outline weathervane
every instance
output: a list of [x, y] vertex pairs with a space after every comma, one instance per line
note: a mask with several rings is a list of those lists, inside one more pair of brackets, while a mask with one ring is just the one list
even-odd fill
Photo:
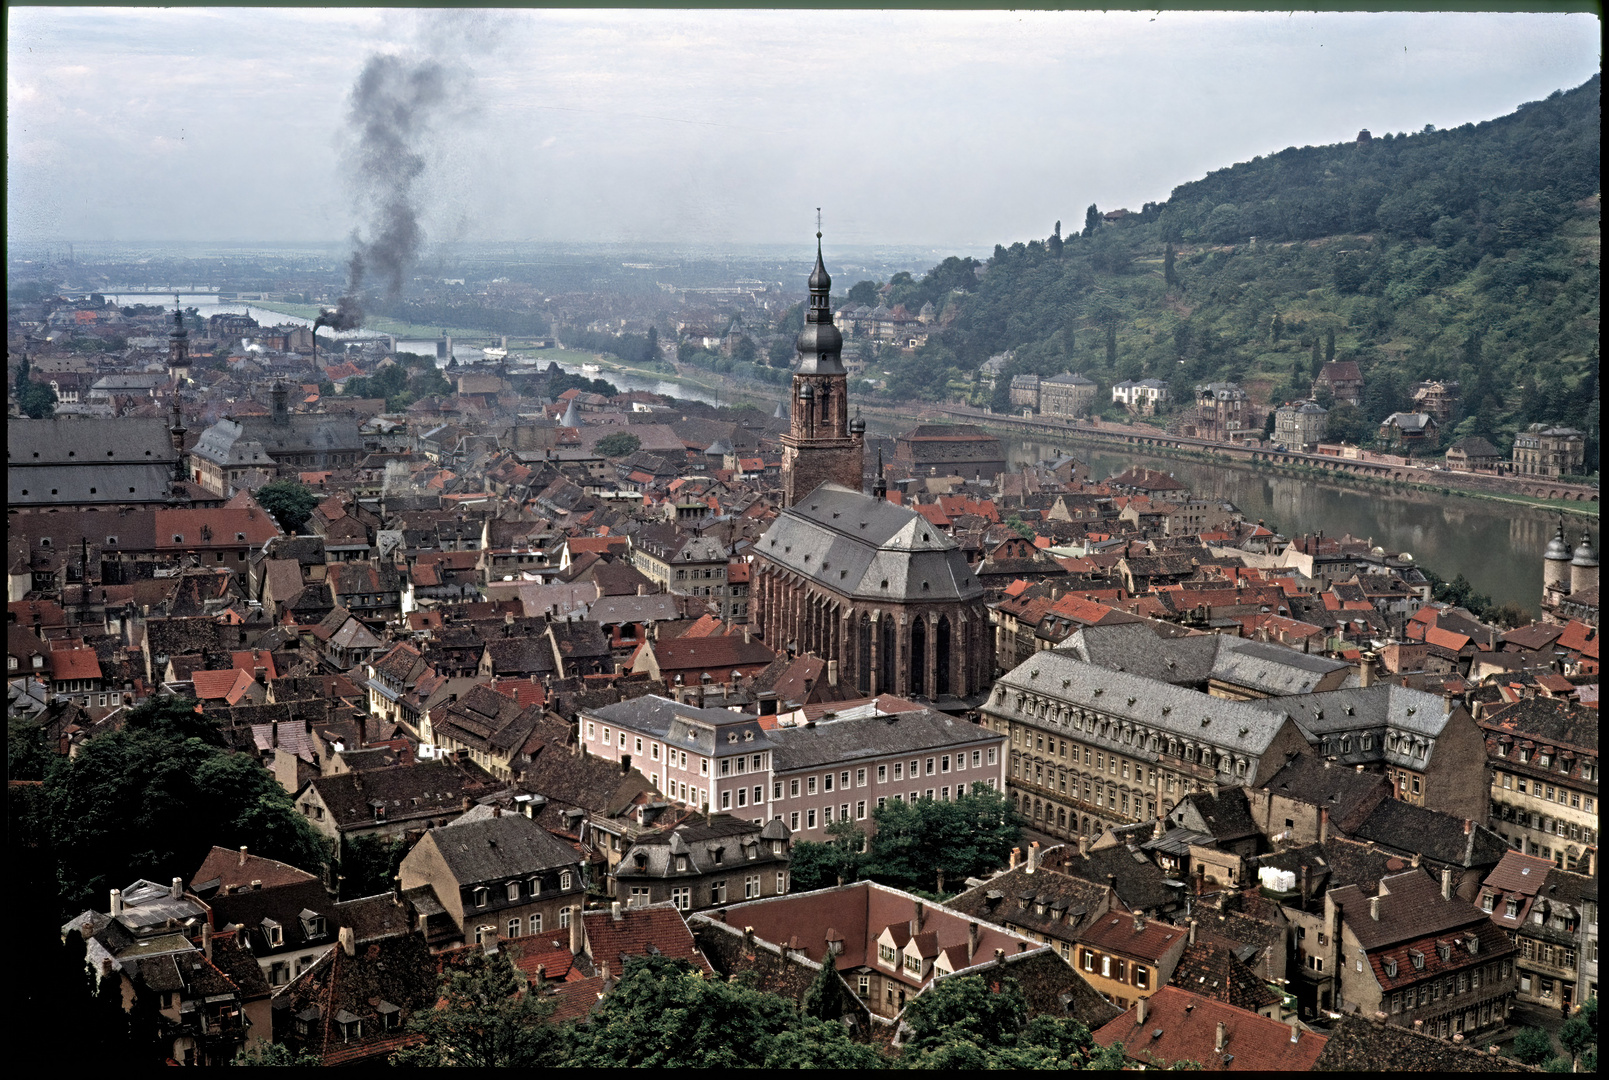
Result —
[[821, 207], [817, 208], [817, 232], [816, 234], [819, 242], [822, 236], [821, 227]]

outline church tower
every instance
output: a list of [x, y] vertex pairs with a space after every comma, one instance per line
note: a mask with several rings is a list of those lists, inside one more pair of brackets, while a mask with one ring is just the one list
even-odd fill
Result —
[[818, 230], [818, 255], [809, 279], [810, 301], [804, 326], [795, 343], [800, 358], [791, 380], [790, 431], [782, 437], [784, 505], [793, 507], [824, 482], [832, 481], [859, 492], [863, 487], [864, 461], [864, 421], [850, 418], [847, 397], [847, 374], [841, 361], [842, 335], [833, 323], [829, 297], [831, 280], [824, 266]]
[[170, 376], [179, 384], [187, 380], [191, 362], [188, 352], [188, 332], [185, 327], [182, 307], [178, 306], [176, 296], [176, 308], [174, 314], [174, 328], [169, 335], [169, 353], [168, 364]]

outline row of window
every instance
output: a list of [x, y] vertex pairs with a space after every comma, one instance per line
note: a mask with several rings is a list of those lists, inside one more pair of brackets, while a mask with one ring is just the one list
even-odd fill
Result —
[[[1538, 753], [1531, 748], [1519, 747], [1516, 755], [1521, 764], [1534, 764], [1537, 768], [1548, 769], [1556, 768], [1568, 775], [1572, 770], [1576, 760], [1572, 757], [1556, 756], [1547, 752]], [[1596, 761], [1582, 760], [1579, 764], [1582, 778], [1586, 780], [1596, 780]], [[1495, 743], [1496, 752], [1499, 757], [1506, 758], [1510, 756], [1508, 745], [1500, 740]]]
[[[510, 902], [516, 902], [523, 898], [535, 898], [541, 895], [541, 879], [535, 875], [524, 882], [517, 880], [511, 880], [502, 887], [505, 899]], [[484, 907], [488, 905], [492, 890], [490, 886], [478, 886], [473, 889], [473, 899], [476, 907]], [[558, 875], [559, 891], [570, 891], [574, 885], [574, 874], [566, 869]], [[539, 919], [539, 915], [532, 918]]]
[[1596, 843], [1596, 829], [1560, 818], [1552, 818], [1504, 804], [1493, 804], [1493, 819], [1513, 822], [1519, 826], [1590, 844]]
[[[504, 937], [509, 938], [538, 934], [543, 931], [543, 916], [539, 913], [530, 916], [526, 919], [516, 917], [508, 919], [505, 925]], [[487, 944], [496, 940], [498, 927], [488, 924], [476, 927], [474, 938], [476, 944]], [[571, 908], [566, 907], [559, 910], [558, 927], [565, 930], [570, 926]]]
[[1583, 796], [1581, 792], [1560, 786], [1546, 785], [1542, 782], [1501, 773], [1499, 781], [1502, 788], [1516, 791], [1521, 794], [1527, 794], [1576, 809], [1583, 809], [1588, 812], [1594, 812], [1594, 799], [1591, 795]]
[[1449, 999], [1458, 994], [1477, 992], [1484, 985], [1489, 987], [1495, 982], [1506, 981], [1510, 976], [1510, 963], [1504, 960], [1501, 965], [1489, 964], [1440, 979], [1427, 980], [1417, 986], [1393, 993], [1391, 999], [1391, 1013], [1398, 1013], [1439, 1003], [1444, 997]]
[[1105, 978], [1143, 990], [1151, 989], [1153, 974], [1149, 967], [1137, 961], [1129, 961], [1090, 949], [1081, 947], [1079, 965], [1085, 973], [1098, 974]]

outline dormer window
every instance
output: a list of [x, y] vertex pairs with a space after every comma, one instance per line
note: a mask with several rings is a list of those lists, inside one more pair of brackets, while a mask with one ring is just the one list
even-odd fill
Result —
[[1387, 977], [1394, 978], [1397, 976], [1397, 964], [1395, 959], [1387, 959], [1384, 966]]
[[1417, 950], [1413, 950], [1410, 954], [1412, 964], [1415, 970], [1422, 970], [1425, 962], [1425, 957], [1423, 953]]
[[283, 927], [276, 921], [265, 918], [262, 925], [265, 937], [271, 947], [278, 947], [283, 945]]
[[513, 902], [519, 900], [520, 896], [520, 887], [518, 881], [509, 881], [506, 886], [506, 897], [508, 901]]
[[483, 907], [487, 905], [489, 896], [489, 890], [484, 887], [478, 887], [473, 890], [473, 898], [476, 907]]
[[560, 875], [560, 886], [561, 890], [568, 890], [572, 888], [573, 876], [570, 871], [563, 871]]
[[738, 740], [738, 736], [736, 732], [728, 732], [727, 737], [728, 744], [735, 744]]
[[1441, 961], [1445, 962], [1450, 959], [1451, 946], [1444, 942], [1438, 942], [1436, 947], [1438, 955]]

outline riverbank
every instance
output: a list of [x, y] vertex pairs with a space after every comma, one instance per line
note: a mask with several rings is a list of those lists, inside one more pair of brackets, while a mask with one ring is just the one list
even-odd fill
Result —
[[[1276, 474], [1343, 487], [1366, 487], [1403, 493], [1412, 492], [1496, 502], [1598, 519], [1597, 493], [1578, 485], [1465, 473], [1433, 471], [1414, 466], [1394, 466], [1277, 452], [1224, 447], [1157, 433], [1155, 429], [1111, 425], [1109, 430], [1090, 425], [1061, 423], [1038, 418], [1030, 421], [953, 406], [939, 406], [926, 411], [948, 421], [970, 423], [1004, 436], [1086, 444], [1168, 458]], [[1562, 490], [1569, 498], [1552, 498], [1522, 490], [1503, 490], [1509, 486]], [[911, 411], [914, 419], [923, 414]]]

